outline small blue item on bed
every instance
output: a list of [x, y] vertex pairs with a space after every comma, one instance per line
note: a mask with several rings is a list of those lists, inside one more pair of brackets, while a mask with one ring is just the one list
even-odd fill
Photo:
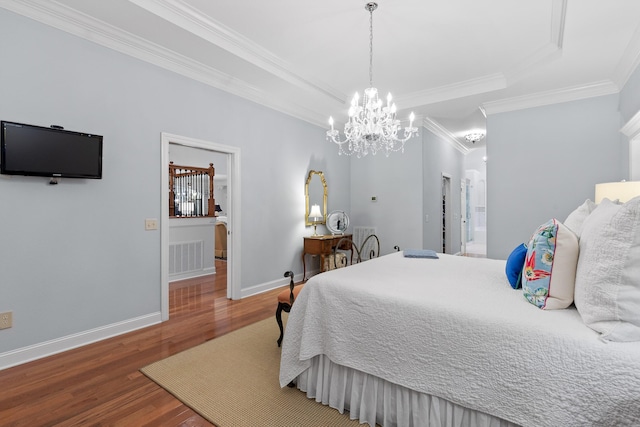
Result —
[[404, 257], [415, 258], [426, 258], [437, 259], [439, 258], [437, 254], [434, 250], [424, 249], [407, 249], [403, 251]]

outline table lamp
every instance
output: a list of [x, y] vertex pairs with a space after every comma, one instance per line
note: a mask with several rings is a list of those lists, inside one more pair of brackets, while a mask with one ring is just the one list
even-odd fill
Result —
[[617, 200], [621, 203], [624, 203], [637, 196], [640, 196], [640, 181], [621, 181], [619, 182], [613, 182], [596, 184], [595, 189], [595, 203], [598, 204], [605, 198], [606, 198], [612, 201]]
[[323, 217], [323, 215], [320, 210], [320, 208], [318, 204], [313, 204], [315, 205], [312, 205], [311, 211], [309, 214], [309, 219], [313, 218], [314, 231], [313, 236], [318, 236], [317, 231], [317, 224], [318, 218]]

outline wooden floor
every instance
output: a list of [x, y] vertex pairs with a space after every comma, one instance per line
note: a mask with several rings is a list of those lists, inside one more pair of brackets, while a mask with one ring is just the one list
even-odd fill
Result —
[[274, 316], [277, 303], [276, 296], [283, 288], [240, 300], [233, 301], [226, 298], [226, 262], [216, 260], [216, 274], [197, 279], [191, 279], [170, 284], [170, 321], [26, 364], [0, 371], [0, 426], [213, 426], [139, 372], [139, 368], [187, 349], [244, 326], [270, 317], [274, 318], [273, 339], [275, 347], [279, 332]]

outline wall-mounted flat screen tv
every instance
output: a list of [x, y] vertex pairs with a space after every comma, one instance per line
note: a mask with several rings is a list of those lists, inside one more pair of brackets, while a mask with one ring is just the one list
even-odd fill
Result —
[[102, 179], [102, 154], [103, 136], [85, 133], [64, 130], [58, 127], [43, 127], [6, 121], [2, 121], [0, 125], [1, 129], [0, 154], [0, 173], [14, 175], [28, 175], [52, 177], [85, 178]]

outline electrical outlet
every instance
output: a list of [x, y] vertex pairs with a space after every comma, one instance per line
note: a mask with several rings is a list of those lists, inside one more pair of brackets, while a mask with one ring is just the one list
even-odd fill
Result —
[[12, 326], [12, 312], [10, 311], [6, 312], [0, 313], [0, 329], [4, 329], [11, 328]]
[[149, 231], [152, 230], [157, 230], [158, 228], [158, 220], [154, 218], [147, 218], [149, 219], [145, 219], [145, 230]]

